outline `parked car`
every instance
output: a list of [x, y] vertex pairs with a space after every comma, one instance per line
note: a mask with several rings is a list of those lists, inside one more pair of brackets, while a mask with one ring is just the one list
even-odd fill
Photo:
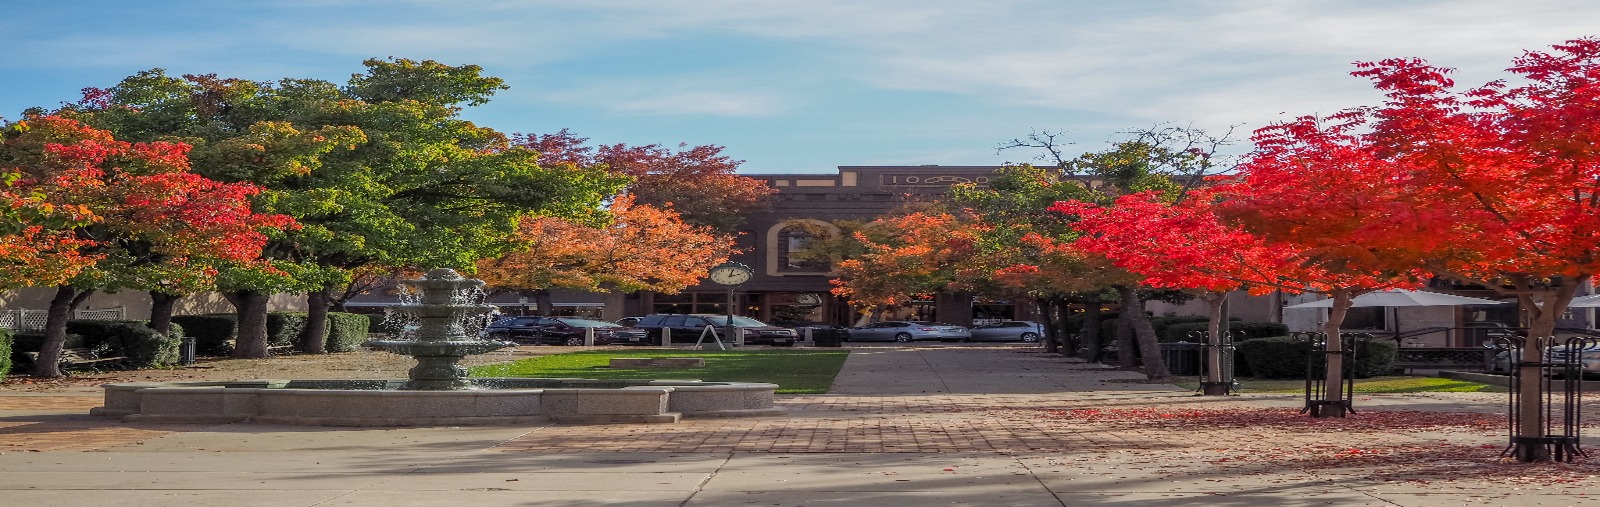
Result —
[[1500, 322], [1484, 321], [1471, 321], [1463, 323], [1462, 334], [1462, 342], [1471, 345], [1492, 346], [1503, 341], [1503, 339], [1518, 336], [1518, 329], [1510, 327]]
[[[634, 326], [648, 334], [647, 342], [660, 345], [663, 328], [670, 329], [673, 343], [691, 343], [699, 339], [707, 326], [714, 326], [721, 337], [729, 318], [724, 315], [694, 314], [653, 314], [642, 317]], [[745, 344], [784, 346], [792, 346], [797, 340], [798, 334], [795, 330], [770, 325], [747, 317], [733, 316], [733, 325], [739, 328], [743, 334]], [[723, 336], [724, 344], [732, 341]]]
[[1045, 333], [1042, 323], [1027, 321], [998, 321], [974, 326], [970, 331], [972, 341], [1019, 341], [1027, 343], [1037, 343]]
[[485, 335], [492, 339], [507, 340], [522, 344], [584, 345], [587, 329], [594, 329], [594, 345], [637, 344], [645, 342], [646, 334], [641, 330], [628, 328], [604, 321], [567, 317], [522, 316], [502, 319], [491, 324], [484, 329]]
[[848, 329], [850, 341], [893, 341], [903, 343], [917, 341], [965, 341], [971, 338], [971, 333], [967, 328], [945, 323], [918, 321], [885, 321]]
[[624, 317], [615, 321], [615, 324], [626, 327], [636, 327], [637, 323], [644, 317]]
[[[1600, 342], [1590, 342], [1586, 346], [1576, 349], [1578, 354], [1576, 361], [1579, 365], [1583, 376], [1591, 376], [1600, 375]], [[1564, 364], [1571, 358], [1574, 349], [1565, 344], [1550, 347], [1544, 351], [1544, 362], [1557, 365]], [[1492, 372], [1510, 373], [1521, 359], [1512, 357], [1512, 350], [1502, 350], [1495, 355], [1492, 364]]]
[[806, 331], [810, 330], [812, 340], [816, 342], [826, 342], [830, 340], [837, 342], [847, 341], [849, 337], [849, 329], [843, 326], [815, 321], [799, 321], [795, 322], [772, 322], [776, 326], [796, 330], [798, 338], [804, 339]]

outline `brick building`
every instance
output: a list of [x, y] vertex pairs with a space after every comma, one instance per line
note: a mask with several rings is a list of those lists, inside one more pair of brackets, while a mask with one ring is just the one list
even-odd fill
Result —
[[[738, 313], [762, 320], [814, 320], [842, 324], [854, 323], [860, 315], [843, 300], [831, 295], [832, 263], [800, 261], [789, 256], [807, 240], [801, 224], [812, 224], [828, 230], [836, 220], [870, 220], [891, 212], [908, 201], [936, 200], [947, 194], [952, 185], [963, 183], [985, 184], [997, 168], [990, 166], [921, 166], [840, 166], [836, 174], [759, 174], [746, 176], [764, 181], [778, 191], [771, 196], [771, 209], [749, 217], [739, 241], [742, 253], [732, 258], [755, 269], [755, 277], [738, 289]], [[935, 320], [970, 326], [974, 319], [1028, 319], [1035, 311], [1028, 302], [986, 301], [975, 304], [971, 296], [942, 293], [930, 301], [919, 301], [899, 310], [893, 317]], [[725, 313], [728, 289], [708, 282], [676, 295], [643, 293], [628, 296], [619, 310], [608, 310], [607, 318], [662, 312], [685, 313]]]

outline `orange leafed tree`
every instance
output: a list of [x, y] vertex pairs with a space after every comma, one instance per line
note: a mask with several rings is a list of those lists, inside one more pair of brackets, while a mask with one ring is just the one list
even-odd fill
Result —
[[710, 268], [727, 260], [732, 250], [732, 240], [708, 227], [687, 224], [673, 211], [635, 203], [632, 196], [617, 197], [610, 207], [611, 221], [596, 228], [557, 218], [537, 217], [523, 220], [519, 227], [517, 251], [499, 258], [482, 260], [478, 265], [478, 276], [490, 286], [500, 289], [543, 291], [554, 287], [606, 292], [630, 292], [642, 290], [676, 293], [699, 282]]
[[916, 296], [936, 293], [957, 282], [959, 272], [977, 255], [981, 232], [987, 228], [972, 217], [939, 212], [914, 212], [902, 215], [880, 218], [855, 235], [866, 251], [859, 257], [842, 261], [837, 265], [838, 277], [831, 282], [836, 286], [831, 292], [864, 307], [881, 309], [906, 304]]

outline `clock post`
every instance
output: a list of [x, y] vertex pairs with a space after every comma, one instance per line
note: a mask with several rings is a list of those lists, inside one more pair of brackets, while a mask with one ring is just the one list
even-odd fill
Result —
[[752, 278], [753, 270], [744, 264], [730, 261], [712, 268], [709, 272], [708, 277], [711, 281], [727, 287], [727, 312], [723, 335], [732, 343], [738, 344], [742, 341], [735, 336], [738, 331], [734, 323], [734, 319], [737, 302], [736, 291], [738, 286]]

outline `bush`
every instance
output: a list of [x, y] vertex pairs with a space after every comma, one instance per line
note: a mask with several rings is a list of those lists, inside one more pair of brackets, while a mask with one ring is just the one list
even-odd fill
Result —
[[181, 327], [185, 334], [196, 339], [196, 354], [211, 356], [226, 356], [232, 353], [237, 331], [237, 323], [235, 314], [208, 314], [204, 315], [172, 316], [172, 322]]
[[145, 321], [113, 321], [69, 320], [66, 325], [69, 332], [83, 336], [84, 346], [103, 356], [127, 356], [126, 365], [135, 368], [170, 366], [178, 362], [178, 349], [180, 340], [169, 334], [163, 335], [150, 328]]
[[[1288, 329], [1286, 325], [1278, 323], [1262, 322], [1246, 322], [1235, 320], [1230, 320], [1228, 330], [1236, 340], [1281, 336], [1288, 335]], [[1166, 333], [1157, 335], [1163, 342], [1194, 341], [1191, 337], [1191, 333], [1197, 332], [1203, 337], [1209, 328], [1209, 324], [1206, 320], [1198, 322], [1185, 322], [1168, 325], [1165, 329]]]
[[326, 346], [328, 352], [347, 352], [357, 350], [368, 338], [368, 332], [371, 320], [368, 316], [359, 314], [336, 312], [328, 312], [328, 335]]
[[268, 312], [266, 324], [269, 346], [282, 346], [287, 345], [292, 346], [297, 350], [304, 350], [304, 345], [301, 338], [309, 321], [307, 312]]
[[[1193, 324], [1199, 323], [1198, 330], [1204, 332], [1207, 328], [1208, 318], [1203, 316], [1175, 316], [1171, 317], [1152, 317], [1150, 321], [1159, 341], [1164, 342], [1190, 341], [1188, 335], [1188, 330], [1194, 330]], [[1185, 331], [1173, 331], [1173, 326], [1179, 326]]]
[[1282, 336], [1288, 335], [1289, 331], [1287, 325], [1281, 323], [1267, 322], [1244, 322], [1236, 321], [1230, 323], [1230, 331], [1236, 333], [1235, 336], [1242, 334], [1244, 339], [1249, 339]]
[[[16, 372], [31, 371], [35, 364], [25, 353], [38, 353], [42, 347], [44, 337], [41, 332], [18, 332], [11, 335], [11, 350], [8, 356], [11, 363], [11, 371]], [[63, 348], [83, 348], [85, 340], [83, 336], [69, 333], [66, 337]]]
[[[1307, 363], [1312, 352], [1308, 338], [1281, 336], [1244, 340], [1237, 344], [1237, 362], [1249, 370], [1249, 374], [1257, 378], [1288, 379], [1305, 379], [1307, 372]], [[1354, 369], [1356, 378], [1366, 378], [1386, 374], [1392, 370], [1397, 348], [1393, 342], [1382, 340], [1357, 340]], [[1322, 364], [1317, 364], [1312, 367], [1312, 375], [1323, 375]]]
[[8, 330], [0, 328], [0, 381], [4, 381], [10, 372], [13, 364], [11, 357], [13, 348], [13, 342], [12, 333]]

